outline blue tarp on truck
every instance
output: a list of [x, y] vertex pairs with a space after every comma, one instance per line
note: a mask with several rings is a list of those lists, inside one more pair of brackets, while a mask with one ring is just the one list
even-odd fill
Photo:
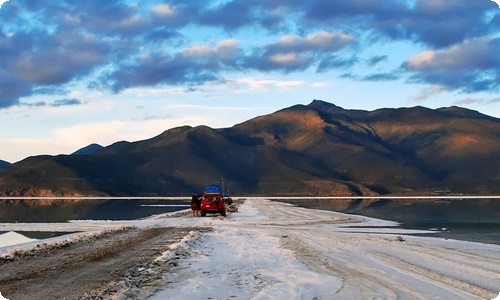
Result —
[[221, 193], [221, 186], [219, 185], [211, 185], [206, 187], [205, 186], [204, 193]]

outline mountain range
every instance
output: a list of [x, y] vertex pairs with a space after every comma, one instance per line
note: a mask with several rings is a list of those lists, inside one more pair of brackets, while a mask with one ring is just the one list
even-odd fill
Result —
[[93, 195], [128, 196], [178, 196], [199, 193], [205, 185], [222, 182], [231, 194], [264, 196], [347, 196], [370, 195], [417, 195], [448, 191], [458, 194], [492, 195], [500, 193], [500, 119], [455, 106], [435, 110], [421, 107], [373, 110], [347, 110], [319, 99], [307, 105], [297, 105], [246, 121], [229, 128], [215, 129], [205, 126], [186, 126], [170, 129], [150, 139], [134, 142], [121, 141], [106, 147], [98, 147], [79, 155], [33, 156], [0, 170], [0, 196], [70, 196]]
[[10, 165], [10, 163], [6, 161], [0, 160], [0, 169], [6, 168], [6, 167]]
[[104, 147], [100, 145], [95, 143], [93, 143], [89, 145], [79, 149], [71, 154], [72, 155], [86, 155], [101, 149]]

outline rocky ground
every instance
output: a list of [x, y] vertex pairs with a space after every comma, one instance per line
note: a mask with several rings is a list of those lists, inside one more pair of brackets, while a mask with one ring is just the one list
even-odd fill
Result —
[[47, 245], [41, 244], [29, 251], [17, 251], [13, 256], [3, 259], [0, 263], [0, 282], [1, 292], [4, 297], [11, 300], [24, 299], [109, 299], [118, 293], [128, 298], [134, 298], [140, 288], [146, 285], [150, 285], [152, 281], [162, 279], [148, 276], [142, 276], [141, 271], [153, 268], [161, 268], [165, 271], [176, 262], [156, 264], [155, 259], [159, 256], [172, 244], [177, 242], [190, 233], [193, 228], [160, 228], [140, 229], [131, 227], [118, 230], [108, 230], [98, 235], [76, 243], [61, 243], [53, 245]]

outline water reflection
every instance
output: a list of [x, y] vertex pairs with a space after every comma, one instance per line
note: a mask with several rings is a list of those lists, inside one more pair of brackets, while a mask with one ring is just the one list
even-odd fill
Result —
[[277, 201], [291, 203], [303, 207], [335, 211], [366, 216], [399, 222], [403, 228], [416, 229], [432, 229], [438, 232], [431, 236], [436, 236], [500, 244], [500, 199], [427, 199], [423, 200], [419, 199], [295, 199], [282, 199]]
[[13, 223], [17, 222], [36, 223], [65, 222], [69, 220], [129, 220], [142, 218], [156, 214], [172, 212], [188, 208], [190, 203], [186, 200], [109, 200], [105, 199], [101, 200], [89, 199], [2, 199], [0, 201], [0, 223]]

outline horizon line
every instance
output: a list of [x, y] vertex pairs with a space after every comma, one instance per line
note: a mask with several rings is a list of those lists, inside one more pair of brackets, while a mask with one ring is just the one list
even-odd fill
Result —
[[[455, 200], [464, 199], [500, 199], [500, 195], [488, 196], [464, 196], [460, 196], [456, 195], [452, 196], [442, 196], [428, 195], [426, 196], [302, 196], [268, 196], [270, 197], [262, 196], [233, 196], [230, 198], [241, 198], [264, 199], [270, 200], [293, 199], [305, 199], [303, 200], [312, 199], [337, 200], [360, 199], [457, 199]], [[75, 196], [63, 196], [59, 197], [49, 196], [45, 197], [41, 196], [35, 197], [15, 197], [1, 196], [0, 200], [80, 200], [156, 200], [181, 200], [190, 199], [192, 196], [147, 196], [143, 197], [137, 196], [133, 196], [129, 197], [125, 196]]]

